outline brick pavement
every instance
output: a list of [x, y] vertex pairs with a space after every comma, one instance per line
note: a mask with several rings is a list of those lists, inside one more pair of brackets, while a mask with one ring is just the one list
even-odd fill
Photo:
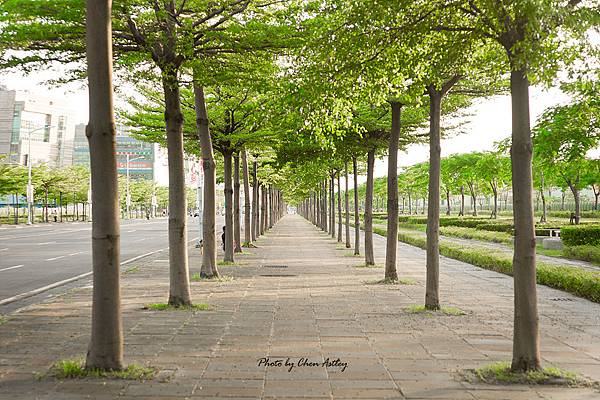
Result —
[[[443, 302], [468, 312], [462, 316], [432, 316], [408, 313], [407, 306], [424, 302], [424, 251], [399, 242], [398, 274], [416, 281], [414, 285], [381, 285], [367, 284], [384, 276], [381, 268], [355, 268], [362, 261], [297, 215], [284, 217], [275, 227], [257, 242], [258, 248], [237, 257], [238, 266], [220, 267], [221, 273], [236, 278], [227, 282], [192, 282], [193, 301], [209, 303], [215, 308], [207, 312], [157, 311], [141, 310], [146, 304], [166, 301], [168, 289], [168, 267], [163, 254], [139, 263], [139, 271], [123, 275], [123, 306], [126, 363], [151, 365], [161, 369], [157, 379], [147, 382], [94, 379], [78, 380], [35, 379], [34, 372], [44, 372], [55, 360], [84, 357], [89, 337], [91, 288], [75, 289], [51, 302], [30, 306], [0, 325], [0, 399], [235, 399], [347, 399], [582, 399], [600, 398], [600, 394], [590, 389], [575, 389], [544, 386], [495, 386], [467, 383], [456, 377], [461, 370], [500, 361], [510, 361], [512, 326], [512, 278], [443, 257], [441, 264], [441, 290]], [[600, 381], [600, 305], [552, 289], [539, 286], [542, 353], [545, 365], [553, 364]], [[383, 262], [385, 240], [376, 236], [375, 247], [378, 262]], [[193, 251], [189, 260], [194, 273], [199, 270], [200, 258]], [[320, 365], [327, 359], [332, 363], [327, 368]], [[259, 361], [268, 357], [269, 367]], [[295, 366], [285, 366], [287, 358]]]

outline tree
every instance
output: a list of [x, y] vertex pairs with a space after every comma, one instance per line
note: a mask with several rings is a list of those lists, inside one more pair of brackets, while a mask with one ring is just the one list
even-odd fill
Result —
[[488, 184], [494, 198], [494, 206], [490, 218], [497, 218], [498, 210], [498, 194], [500, 189], [510, 181], [510, 177], [509, 173], [510, 169], [509, 158], [498, 152], [483, 152], [478, 155], [479, 158], [475, 164], [475, 168], [480, 178]]
[[91, 369], [120, 370], [123, 366], [123, 340], [119, 281], [120, 229], [119, 224], [117, 170], [115, 151], [115, 127], [112, 97], [111, 0], [88, 0], [86, 16], [86, 48], [88, 64], [89, 100], [89, 113], [90, 119], [86, 129], [86, 135], [89, 141], [92, 178], [93, 223], [92, 228], [93, 296], [91, 337], [86, 360], [86, 368]]
[[470, 32], [504, 50], [506, 54], [505, 64], [498, 58], [498, 71], [510, 72], [510, 88], [512, 107], [512, 138], [511, 149], [513, 208], [515, 231], [513, 265], [515, 302], [512, 371], [538, 370], [540, 366], [539, 337], [539, 324], [537, 307], [535, 255], [535, 236], [532, 191], [532, 144], [529, 111], [529, 86], [531, 80], [551, 81], [559, 67], [560, 60], [573, 60], [568, 51], [573, 50], [573, 43], [579, 44], [585, 37], [585, 32], [597, 19], [597, 8], [580, 0], [547, 0], [541, 1], [521, 0], [508, 3], [464, 0], [451, 5], [435, 28], [439, 30], [463, 32]]
[[600, 97], [597, 92], [600, 88], [599, 83], [579, 83], [579, 92], [576, 97], [570, 104], [553, 107], [545, 111], [535, 127], [533, 141], [535, 158], [539, 158], [541, 167], [562, 178], [572, 192], [575, 202], [575, 223], [579, 225], [580, 215], [580, 190], [590, 185], [586, 172], [588, 164], [586, 158], [587, 153], [592, 149], [596, 148], [600, 142]]

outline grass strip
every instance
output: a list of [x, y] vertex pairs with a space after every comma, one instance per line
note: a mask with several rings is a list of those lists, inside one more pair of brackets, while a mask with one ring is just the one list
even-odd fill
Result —
[[[600, 273], [586, 270], [576, 267], [565, 265], [554, 265], [541, 262], [537, 262], [537, 283], [570, 293], [600, 304]], [[440, 254], [461, 261], [486, 269], [512, 276], [513, 267], [512, 258], [496, 254], [487, 250], [481, 250], [459, 246], [440, 243]], [[421, 248], [426, 250], [426, 238], [405, 234], [398, 234], [399, 241]], [[374, 232], [382, 236], [386, 236], [386, 229], [374, 228]]]
[[176, 307], [166, 303], [153, 303], [155, 304], [150, 304], [142, 308], [145, 309], [155, 311], [207, 311], [213, 309], [209, 304], [201, 303]]
[[408, 312], [412, 314], [423, 314], [432, 315], [440, 313], [446, 315], [455, 316], [466, 315], [466, 312], [463, 311], [456, 307], [447, 306], [443, 306], [438, 310], [431, 310], [427, 309], [424, 305], [412, 305], [405, 309]]
[[517, 372], [511, 371], [509, 362], [499, 362], [472, 371], [477, 378], [484, 383], [493, 384], [519, 384], [542, 385], [556, 385], [572, 387], [587, 387], [596, 386], [598, 384], [578, 376], [577, 374], [554, 367], [547, 367], [537, 371]]
[[[121, 370], [86, 369], [83, 361], [79, 360], [63, 360], [54, 364], [50, 369], [47, 376], [59, 379], [74, 378], [108, 378], [128, 380], [149, 380], [153, 378], [157, 371], [154, 367], [145, 367], [134, 364], [132, 364]], [[42, 378], [42, 375], [37, 378]]]

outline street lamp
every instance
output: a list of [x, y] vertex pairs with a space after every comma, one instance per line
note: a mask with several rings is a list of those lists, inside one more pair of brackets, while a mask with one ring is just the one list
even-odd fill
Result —
[[37, 129], [29, 130], [28, 135], [28, 150], [27, 159], [28, 175], [27, 194], [28, 214], [28, 218], [27, 225], [33, 225], [33, 217], [32, 213], [33, 207], [33, 195], [34, 189], [32, 183], [32, 171], [31, 148], [31, 137], [32, 133], [38, 131], [52, 128], [53, 126], [45, 125]]
[[126, 154], [126, 160], [127, 158], [126, 165], [126, 214], [128, 219], [129, 219], [130, 205], [131, 201], [130, 190], [130, 178], [129, 167], [130, 161], [133, 161], [145, 158], [143, 157], [138, 157], [131, 159], [130, 158], [130, 154]]

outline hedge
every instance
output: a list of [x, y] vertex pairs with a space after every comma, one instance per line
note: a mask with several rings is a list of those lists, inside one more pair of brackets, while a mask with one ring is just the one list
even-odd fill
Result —
[[596, 264], [600, 264], [600, 246], [584, 245], [579, 246], [567, 246], [563, 249], [563, 253], [565, 257], [591, 262]]
[[483, 223], [476, 226], [476, 229], [489, 231], [500, 232], [512, 233], [514, 229], [514, 225], [511, 223]]
[[566, 226], [561, 228], [560, 235], [563, 242], [566, 246], [572, 246], [591, 245], [596, 246], [600, 245], [600, 225], [574, 225], [572, 226]]
[[[580, 297], [585, 298], [594, 302], [600, 303], [600, 273], [589, 271], [576, 267], [561, 265], [555, 265], [538, 262], [536, 278], [537, 283], [568, 292]], [[512, 259], [485, 251], [440, 243], [440, 254], [461, 261], [486, 269], [512, 276]], [[398, 239], [403, 242], [426, 250], [426, 238], [403, 234], [399, 234]], [[381, 235], [386, 236], [386, 230], [377, 228], [374, 232]]]

